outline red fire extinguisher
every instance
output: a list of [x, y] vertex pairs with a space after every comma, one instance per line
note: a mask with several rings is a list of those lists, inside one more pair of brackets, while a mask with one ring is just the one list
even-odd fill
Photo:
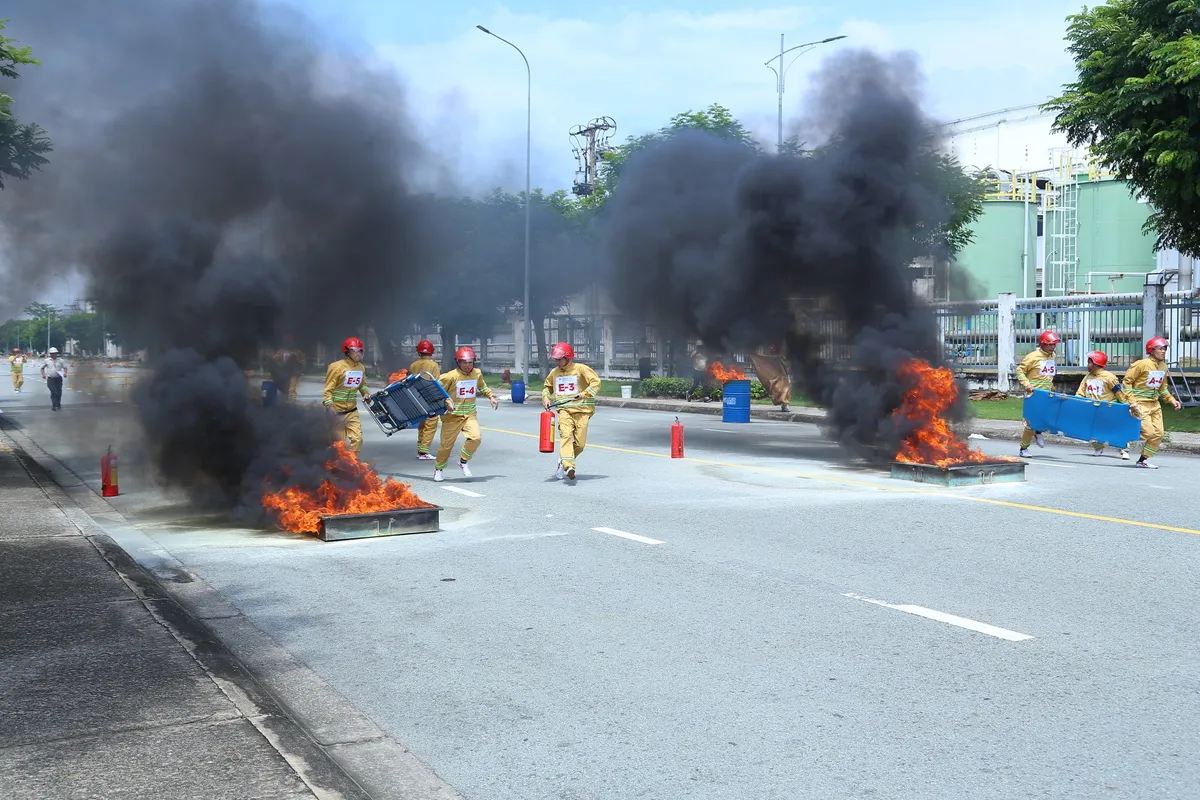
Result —
[[549, 410], [545, 410], [541, 414], [540, 421], [539, 451], [543, 453], [550, 453], [554, 452], [555, 446], [555, 413]]
[[102, 456], [101, 465], [102, 496], [107, 497], [117, 496], [119, 492], [117, 468], [117, 456], [113, 455], [110, 447], [106, 455]]
[[674, 424], [671, 427], [671, 458], [684, 458], [684, 427], [676, 416]]

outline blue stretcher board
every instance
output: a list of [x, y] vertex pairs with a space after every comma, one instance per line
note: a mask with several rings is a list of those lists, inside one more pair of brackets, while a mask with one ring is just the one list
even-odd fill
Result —
[[1141, 427], [1139, 420], [1130, 415], [1129, 406], [1115, 401], [1102, 401], [1041, 390], [1037, 390], [1024, 399], [1023, 416], [1033, 430], [1053, 433], [1069, 438], [1085, 441], [1092, 441], [1123, 448], [1129, 443], [1139, 439]]
[[448, 392], [427, 373], [411, 375], [391, 384], [367, 398], [365, 404], [387, 436], [420, 423], [429, 418], [446, 414], [446, 401], [449, 397]]

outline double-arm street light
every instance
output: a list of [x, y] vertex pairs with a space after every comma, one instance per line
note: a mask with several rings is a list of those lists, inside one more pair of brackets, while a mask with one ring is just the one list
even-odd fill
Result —
[[523, 366], [523, 379], [528, 390], [529, 372], [529, 362], [531, 330], [530, 295], [530, 217], [532, 201], [530, 171], [531, 149], [531, 70], [525, 54], [513, 43], [495, 34], [481, 25], [476, 25], [479, 30], [513, 47], [521, 56], [527, 68], [527, 135], [525, 209], [524, 298], [523, 312], [525, 317], [522, 360]]
[[[782, 152], [783, 142], [783, 107], [784, 77], [788, 69], [802, 53], [798, 53], [785, 68], [783, 64], [784, 56], [796, 50], [809, 49], [824, 44], [847, 38], [845, 35], [841, 35], [794, 46], [784, 50], [784, 34], [781, 34], [780, 54], [764, 63], [777, 75], [778, 113], [778, 152]], [[779, 69], [770, 65], [777, 60]]]

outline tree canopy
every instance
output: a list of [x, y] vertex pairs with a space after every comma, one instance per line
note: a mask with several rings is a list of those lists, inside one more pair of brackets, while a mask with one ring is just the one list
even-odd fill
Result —
[[[48, 135], [37, 124], [21, 124], [12, 115], [13, 96], [0, 90], [0, 189], [5, 188], [5, 178], [27, 179], [33, 171], [39, 169], [48, 162], [44, 156], [52, 149]], [[18, 47], [15, 40], [0, 33], [0, 77], [13, 81], [20, 77], [19, 66], [40, 64], [33, 56], [30, 46]], [[8, 19], [0, 20], [0, 31], [4, 30]]]
[[1159, 248], [1172, 247], [1193, 256], [1200, 256], [1200, 25], [1200, 4], [1195, 0], [1115, 0], [1069, 17], [1068, 50], [1074, 58], [1079, 79], [1065, 86], [1062, 94], [1042, 106], [1057, 113], [1053, 129], [1066, 134], [1072, 146], [1090, 146], [1101, 163], [1147, 197], [1154, 209], [1145, 226], [1147, 234], [1156, 234]]

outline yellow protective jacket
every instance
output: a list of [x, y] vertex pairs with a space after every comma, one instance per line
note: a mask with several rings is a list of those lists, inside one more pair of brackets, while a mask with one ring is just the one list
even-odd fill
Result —
[[447, 391], [454, 406], [452, 414], [463, 416], [468, 416], [476, 413], [476, 397], [481, 394], [490, 399], [495, 395], [487, 385], [480, 369], [475, 368], [469, 373], [464, 373], [459, 367], [440, 375], [439, 380], [443, 388]]
[[19, 374], [23, 373], [23, 367], [26, 360], [24, 356], [9, 355], [9, 359], [11, 371], [14, 373]]
[[307, 364], [307, 359], [303, 351], [295, 348], [282, 348], [271, 355], [271, 360], [280, 375], [287, 376], [300, 375]]
[[1115, 374], [1101, 368], [1094, 374], [1088, 374], [1084, 376], [1076, 392], [1076, 396], [1103, 401], [1116, 401], [1127, 404], [1130, 402], [1130, 397]]
[[1131, 364], [1124, 377], [1123, 385], [1133, 398], [1141, 402], [1160, 402], [1164, 400], [1173, 404], [1174, 398], [1166, 387], [1167, 373], [1167, 363], [1148, 357]]
[[357, 395], [361, 394], [364, 398], [370, 395], [365, 380], [365, 366], [360, 362], [356, 363], [347, 357], [332, 363], [327, 368], [323, 397], [323, 405], [339, 412], [348, 412], [357, 408]]
[[422, 357], [411, 363], [408, 372], [409, 376], [416, 375], [425, 372], [429, 373], [435, 381], [440, 377], [440, 369], [438, 364], [430, 358]]
[[596, 372], [591, 367], [571, 360], [564, 369], [556, 367], [552, 369], [545, 380], [542, 395], [543, 401], [550, 400], [562, 409], [581, 409], [592, 415], [595, 408], [595, 398], [600, 390], [601, 382]]
[[1025, 357], [1017, 368], [1016, 373], [1017, 380], [1025, 390], [1038, 389], [1049, 391], [1053, 390], [1053, 379], [1056, 374], [1056, 366], [1053, 354], [1045, 351], [1039, 347]]

